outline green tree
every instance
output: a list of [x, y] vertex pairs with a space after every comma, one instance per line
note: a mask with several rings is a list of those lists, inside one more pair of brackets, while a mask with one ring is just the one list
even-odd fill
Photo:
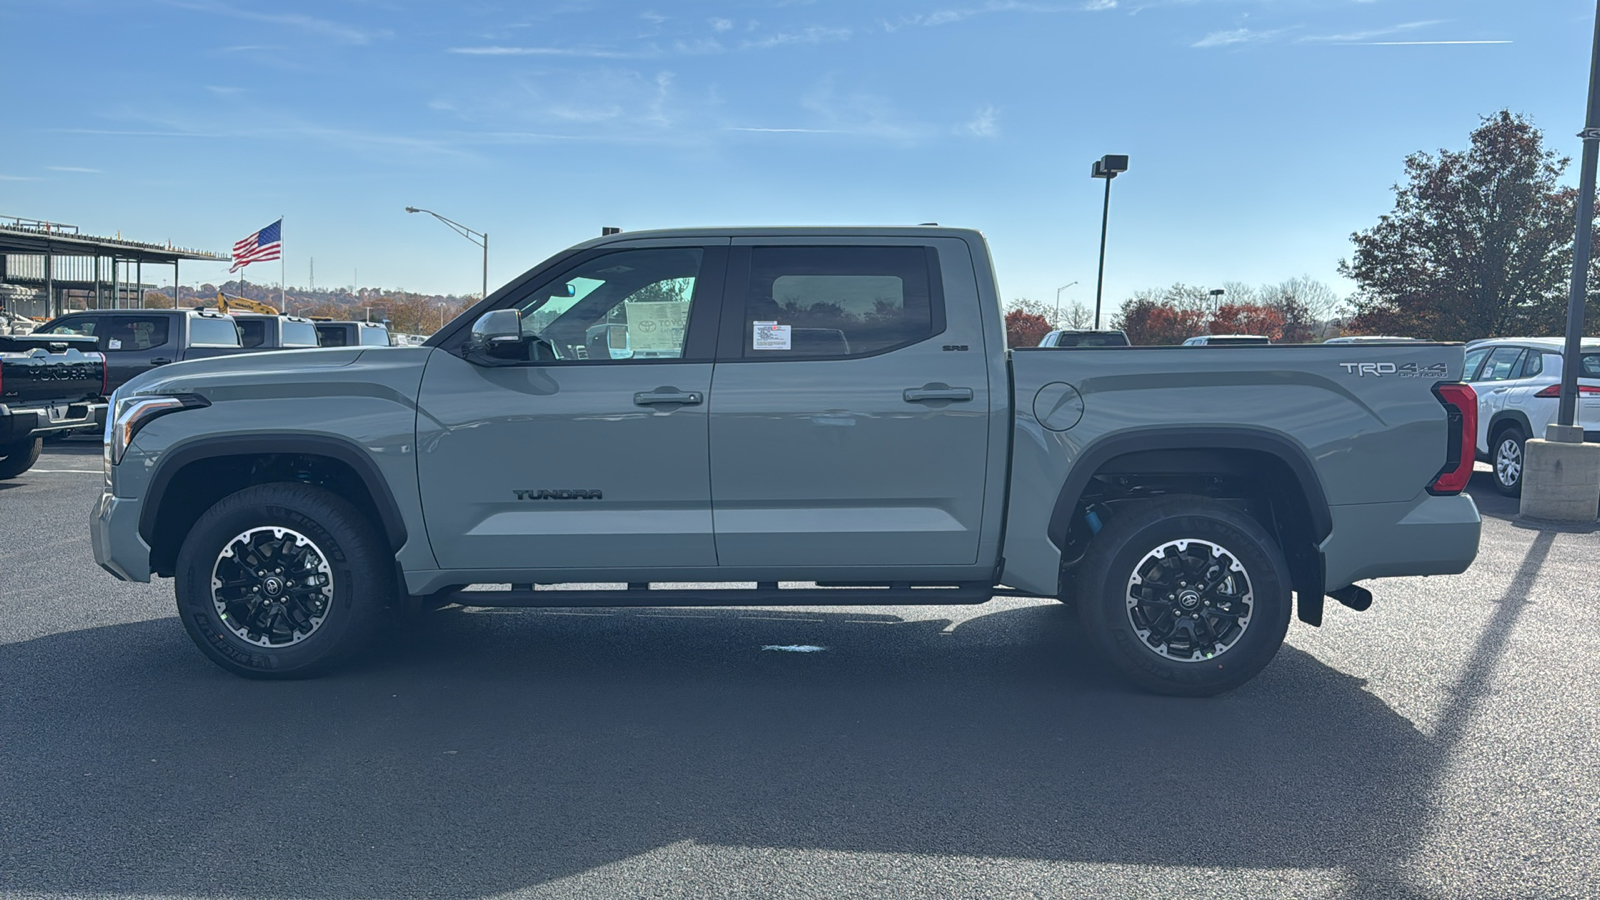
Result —
[[1504, 110], [1483, 119], [1465, 151], [1441, 150], [1437, 156], [1419, 152], [1406, 158], [1406, 182], [1395, 186], [1395, 208], [1370, 229], [1352, 234], [1355, 250], [1350, 260], [1340, 262], [1340, 273], [1357, 282], [1351, 330], [1357, 333], [1390, 333], [1444, 340], [1466, 340], [1490, 336], [1560, 334], [1564, 327], [1566, 287], [1572, 259], [1576, 191], [1557, 183], [1571, 161], [1544, 148], [1542, 133], [1524, 117]]

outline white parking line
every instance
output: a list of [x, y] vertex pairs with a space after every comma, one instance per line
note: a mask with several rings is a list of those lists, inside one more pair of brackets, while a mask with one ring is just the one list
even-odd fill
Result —
[[103, 474], [103, 470], [73, 470], [69, 469], [63, 470], [32, 468], [27, 473], [50, 474], [72, 473], [77, 474]]

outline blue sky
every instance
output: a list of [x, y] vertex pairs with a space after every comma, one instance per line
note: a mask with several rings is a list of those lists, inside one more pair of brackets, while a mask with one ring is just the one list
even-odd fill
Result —
[[[1130, 153], [1132, 171], [1114, 182], [1106, 286], [1108, 309], [1136, 289], [1173, 283], [1272, 282], [1307, 273], [1348, 292], [1335, 273], [1351, 234], [1387, 211], [1407, 152], [1462, 146], [1480, 116], [1504, 107], [1531, 115], [1558, 151], [1578, 155], [1595, 5], [1585, 0], [898, 0], [878, 3], [789, 0], [689, 3], [330, 0], [248, 4], [234, 0], [9, 0], [0, 6], [0, 81], [7, 97], [0, 153], [0, 214], [59, 220], [99, 233], [226, 251], [235, 240], [283, 215], [289, 283], [304, 284], [314, 256], [318, 283], [379, 285], [431, 292], [475, 292], [480, 278], [478, 249], [407, 205], [431, 208], [491, 235], [491, 288], [606, 225], [640, 228], [728, 224], [944, 224], [977, 227], [990, 237], [1004, 296], [1052, 301], [1063, 284], [1063, 301], [1093, 301], [1102, 183], [1089, 178], [1090, 163], [1104, 153]], [[227, 266], [190, 264], [183, 280], [222, 280]], [[277, 281], [276, 263], [248, 269], [250, 281]]]

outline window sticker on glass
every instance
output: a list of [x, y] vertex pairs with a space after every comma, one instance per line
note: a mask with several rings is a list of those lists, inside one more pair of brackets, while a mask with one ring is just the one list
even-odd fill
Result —
[[108, 342], [108, 346], [110, 350], [119, 350], [122, 346], [121, 340], [116, 338], [111, 338]]
[[755, 321], [753, 325], [753, 331], [752, 350], [791, 350], [791, 326], [778, 324], [774, 321]]
[[671, 301], [628, 301], [624, 304], [627, 323], [626, 333], [635, 353], [664, 352], [677, 353], [681, 351], [686, 324], [688, 303]]

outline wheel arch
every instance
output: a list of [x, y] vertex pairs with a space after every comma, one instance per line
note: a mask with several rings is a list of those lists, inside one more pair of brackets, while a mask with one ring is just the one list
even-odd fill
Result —
[[1258, 501], [1270, 506], [1272, 521], [1262, 523], [1278, 540], [1291, 569], [1301, 620], [1320, 625], [1325, 578], [1320, 546], [1332, 531], [1332, 516], [1323, 486], [1304, 448], [1284, 435], [1259, 429], [1214, 427], [1206, 428], [1159, 428], [1109, 436], [1088, 446], [1074, 464], [1058, 496], [1049, 523], [1049, 538], [1064, 551], [1064, 562], [1075, 562], [1067, 551], [1075, 544], [1071, 534], [1095, 479], [1110, 479], [1121, 483], [1154, 484], [1213, 479], [1222, 495], [1232, 492], [1221, 487], [1221, 478], [1250, 486]]
[[407, 530], [390, 487], [371, 457], [354, 443], [338, 437], [300, 434], [259, 435], [201, 438], [178, 445], [162, 455], [144, 496], [151, 499], [141, 510], [138, 531], [151, 549], [151, 568], [156, 574], [171, 575], [183, 537], [202, 513], [223, 496], [251, 485], [278, 481], [326, 484], [375, 518], [391, 551], [397, 554], [408, 540]]
[[1526, 439], [1535, 436], [1531, 423], [1526, 414], [1520, 410], [1502, 410], [1495, 413], [1491, 418], [1487, 430], [1490, 456], [1494, 453], [1493, 444], [1499, 433], [1510, 424], [1520, 427]]

